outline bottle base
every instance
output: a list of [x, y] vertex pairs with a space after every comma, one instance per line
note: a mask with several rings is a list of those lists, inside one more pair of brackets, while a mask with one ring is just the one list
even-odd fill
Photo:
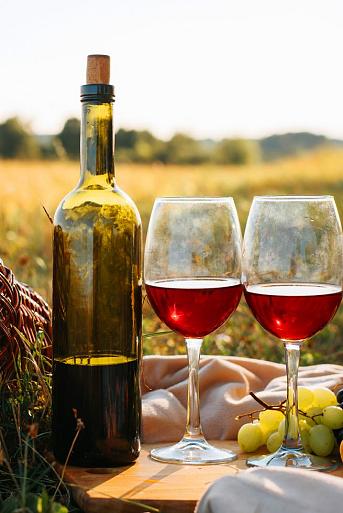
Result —
[[[100, 470], [107, 470], [114, 469], [118, 467], [130, 466], [135, 463], [139, 456], [139, 452], [127, 457], [123, 456], [117, 459], [104, 458], [100, 456], [96, 457], [76, 457], [71, 456], [68, 462], [68, 466], [80, 467], [81, 468], [86, 468], [93, 473], [107, 473]], [[59, 464], [64, 465], [67, 457], [62, 457], [57, 453], [55, 451], [54, 455]]]

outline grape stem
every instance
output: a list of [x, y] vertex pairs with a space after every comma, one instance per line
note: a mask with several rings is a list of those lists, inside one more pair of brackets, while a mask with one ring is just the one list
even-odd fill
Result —
[[332, 391], [336, 392], [337, 389], [342, 388], [343, 384], [341, 381], [340, 383], [339, 383], [335, 385], [331, 388], [332, 390]]
[[[245, 417], [250, 417], [254, 421], [254, 415], [258, 414], [266, 410], [275, 410], [279, 411], [285, 415], [286, 407], [285, 408], [286, 399], [275, 405], [270, 405], [258, 397], [253, 391], [248, 394], [258, 403], [264, 408], [260, 410], [255, 410], [238, 415], [235, 417], [235, 421]], [[311, 416], [299, 408], [298, 412], [303, 416], [312, 420], [315, 420], [315, 417], [319, 417], [323, 414], [320, 413]]]
[[275, 405], [269, 405], [257, 396], [254, 392], [250, 392], [249, 395], [258, 403], [262, 406], [263, 406], [263, 410], [256, 410], [242, 414], [239, 415], [235, 417], [235, 420], [238, 420], [247, 416], [249, 416], [253, 421], [253, 415], [256, 414], [260, 413], [261, 411], [270, 410], [274, 410], [281, 411], [281, 413], [285, 414], [285, 406], [286, 400], [282, 401], [279, 403]]
[[261, 399], [253, 392], [250, 392], [250, 394], [254, 399], [257, 402], [261, 405], [266, 409], [271, 409], [283, 411], [282, 410], [283, 405], [286, 403], [286, 400], [283, 401], [276, 405], [269, 405], [266, 403]]

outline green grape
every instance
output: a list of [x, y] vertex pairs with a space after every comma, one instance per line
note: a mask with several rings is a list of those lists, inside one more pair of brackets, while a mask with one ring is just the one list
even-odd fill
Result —
[[312, 449], [310, 443], [310, 431], [306, 429], [307, 430], [302, 430], [300, 431], [301, 439], [302, 444], [305, 451], [305, 452], [310, 453], [312, 452]]
[[333, 450], [335, 443], [335, 439], [333, 433], [327, 426], [323, 425], [317, 425], [312, 427], [310, 431], [309, 442], [311, 447], [313, 451], [316, 455], [325, 457], [329, 455]]
[[305, 387], [299, 386], [298, 389], [298, 408], [303, 411], [306, 412], [311, 406], [314, 400], [314, 396], [313, 391]]
[[257, 420], [254, 420], [254, 424], [259, 426], [261, 430], [262, 436], [262, 445], [266, 444], [266, 442], [268, 438], [273, 431], [269, 430], [266, 426]]
[[263, 434], [260, 427], [258, 423], [247, 423], [242, 426], [239, 430], [238, 435], [238, 443], [241, 449], [245, 452], [253, 452], [257, 450], [263, 443]]
[[308, 422], [311, 426], [311, 422], [313, 422], [315, 426], [315, 424], [322, 424], [323, 417], [322, 416], [322, 408], [316, 406], [312, 406], [307, 412], [307, 415], [312, 418], [306, 418], [306, 422]]
[[284, 416], [282, 412], [278, 410], [264, 410], [259, 413], [259, 419], [262, 425], [267, 427], [265, 428], [270, 431], [271, 430], [272, 432], [277, 431], [279, 424], [282, 420]]
[[315, 425], [315, 424], [311, 419], [311, 425], [307, 420], [301, 419], [299, 421], [299, 427], [300, 433], [307, 432], [309, 432], [311, 428], [311, 427]]
[[270, 453], [276, 452], [280, 447], [282, 443], [283, 439], [283, 437], [276, 431], [270, 435], [267, 441], [267, 448]]
[[339, 429], [343, 427], [343, 411], [341, 407], [339, 406], [329, 406], [325, 408], [324, 407], [322, 421], [323, 424], [331, 429]]
[[[299, 424], [302, 421], [306, 422], [306, 424], [310, 427], [311, 427], [317, 424], [316, 423], [313, 419], [301, 414], [299, 414]], [[308, 412], [305, 413], [308, 415]], [[313, 408], [315, 407], [310, 407]], [[317, 409], [316, 410], [317, 412]]]
[[337, 399], [335, 395], [330, 389], [323, 387], [319, 388], [316, 388], [312, 390], [314, 396], [313, 405], [313, 406], [318, 407], [322, 409], [326, 407], [326, 406], [337, 405]]

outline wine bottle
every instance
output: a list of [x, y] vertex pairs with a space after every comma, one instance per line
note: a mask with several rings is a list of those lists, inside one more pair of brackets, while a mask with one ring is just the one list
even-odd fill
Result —
[[131, 199], [116, 185], [114, 171], [114, 138], [112, 112], [114, 89], [109, 83], [109, 56], [88, 56], [87, 83], [81, 87], [82, 118], [81, 123], [81, 174], [79, 184], [60, 202], [54, 218], [53, 265], [53, 354], [52, 435], [55, 458], [64, 463], [72, 446], [69, 462], [77, 466], [104, 467], [128, 464], [139, 456], [141, 411], [140, 378], [142, 302], [141, 235], [141, 223], [138, 211]]

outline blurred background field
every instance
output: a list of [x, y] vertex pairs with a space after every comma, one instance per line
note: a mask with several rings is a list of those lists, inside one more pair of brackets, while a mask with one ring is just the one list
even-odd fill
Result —
[[[145, 165], [121, 163], [116, 170], [118, 184], [135, 200], [141, 214], [145, 231], [155, 196], [181, 195], [190, 196], [234, 196], [243, 232], [253, 195], [266, 194], [334, 194], [341, 217], [343, 216], [343, 149], [324, 147], [315, 151], [274, 161], [236, 166], [222, 166], [211, 164], [196, 166], [183, 166], [156, 164]], [[0, 168], [0, 255], [8, 266], [12, 268], [19, 279], [28, 283], [51, 302], [51, 283], [52, 263], [51, 244], [52, 228], [42, 206], [52, 215], [62, 197], [77, 183], [79, 172], [78, 163], [70, 161], [1, 160]], [[242, 299], [239, 309], [226, 324], [215, 333], [205, 338], [204, 354], [226, 354], [282, 361], [283, 355], [281, 344], [271, 336], [265, 333], [254, 320]], [[342, 307], [332, 322], [318, 335], [305, 345], [302, 355], [302, 364], [323, 363], [343, 363], [343, 314]], [[147, 301], [144, 302], [144, 353], [180, 354], [185, 352], [182, 338], [172, 334], [153, 336], [148, 334], [167, 329], [155, 316]]]
[[[43, 0], [28, 2], [3, 2], [1, 14], [4, 21], [0, 32], [2, 83], [2, 101], [0, 107], [0, 255], [21, 279], [36, 287], [50, 302], [51, 294], [51, 227], [42, 205], [52, 214], [61, 198], [77, 182], [80, 122], [79, 85], [85, 82], [86, 54], [102, 53], [111, 55], [111, 79], [116, 91], [115, 115], [117, 172], [118, 182], [138, 204], [146, 230], [154, 195], [232, 195], [235, 199], [243, 231], [251, 201], [255, 194], [333, 194], [343, 216], [343, 153], [342, 106], [343, 70], [341, 63], [343, 23], [343, 3], [339, 0], [310, 0], [279, 2], [272, 0], [196, 0], [165, 2], [158, 0], [100, 0], [94, 10], [94, 2], [61, 0], [52, 4]], [[242, 355], [282, 361], [282, 345], [258, 327], [243, 302], [227, 325], [206, 339], [203, 352]], [[326, 329], [307, 344], [302, 353], [302, 363], [343, 362], [343, 314], [339, 312]], [[144, 338], [144, 352], [184, 353], [183, 341], [175, 335]], [[146, 334], [164, 330], [145, 301], [144, 308], [144, 330]]]

